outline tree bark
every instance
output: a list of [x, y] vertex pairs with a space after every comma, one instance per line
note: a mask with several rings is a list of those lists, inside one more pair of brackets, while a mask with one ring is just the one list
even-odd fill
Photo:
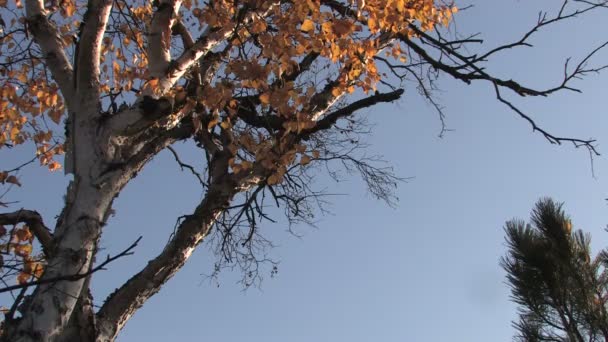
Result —
[[[69, 151], [74, 161], [74, 180], [70, 183], [66, 196], [66, 204], [57, 223], [54, 236], [54, 250], [41, 280], [52, 279], [64, 276], [85, 273], [92, 267], [102, 226], [114, 198], [122, 186], [116, 183], [119, 178], [114, 177], [105, 182], [101, 182], [101, 173], [105, 168], [101, 150], [105, 147], [98, 137], [98, 126], [90, 124], [91, 120], [96, 120], [99, 116], [98, 99], [91, 96], [82, 96], [78, 104], [73, 107], [72, 116], [76, 118], [73, 140], [76, 146]], [[78, 280], [52, 282], [37, 287], [25, 308], [21, 311], [22, 317], [14, 329], [9, 335], [11, 341], [53, 341], [58, 340], [70, 319], [87, 281], [84, 277]]]

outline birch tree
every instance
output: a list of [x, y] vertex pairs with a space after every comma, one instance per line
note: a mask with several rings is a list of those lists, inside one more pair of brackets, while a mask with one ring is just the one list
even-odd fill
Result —
[[[564, 1], [562, 6], [541, 15], [527, 33], [511, 43], [486, 49], [478, 37], [459, 34], [449, 25], [458, 11], [455, 4], [430, 0], [153, 0], [5, 0], [0, 2], [0, 145], [6, 152], [18, 144], [34, 144], [38, 153], [31, 158], [52, 171], [63, 169], [71, 181], [64, 198], [66, 204], [57, 219], [42, 217], [32, 208], [12, 209], [9, 200], [1, 199], [7, 210], [0, 215], [4, 288], [0, 292], [14, 292], [14, 302], [6, 306], [1, 335], [7, 341], [112, 341], [136, 311], [176, 273], [204, 240], [213, 239], [219, 269], [232, 261], [245, 270], [245, 285], [255, 282], [257, 266], [264, 261], [257, 252], [269, 244], [256, 228], [268, 218], [264, 202], [280, 205], [291, 222], [310, 222], [320, 195], [310, 186], [312, 178], [323, 169], [314, 165], [337, 164], [361, 174], [373, 196], [391, 203], [397, 177], [391, 170], [353, 153], [359, 147], [357, 138], [366, 128], [361, 110], [400, 99], [408, 87], [415, 89], [435, 107], [441, 119], [444, 113], [432, 94], [438, 77], [444, 75], [466, 83], [479, 82], [487, 84], [499, 100], [552, 144], [567, 143], [597, 153], [593, 140], [558, 136], [540, 127], [509, 98], [547, 96], [560, 90], [578, 91], [570, 81], [603, 69], [590, 66], [590, 58], [606, 44], [591, 50], [583, 60], [566, 62], [562, 83], [535, 90], [514, 80], [494, 75], [486, 65], [493, 56], [528, 45], [536, 32], [558, 22], [567, 21], [606, 6], [606, 1]], [[112, 201], [155, 155], [168, 148], [178, 163], [196, 176], [205, 194], [190, 213], [180, 218], [173, 234], [162, 251], [95, 308], [89, 284], [95, 272], [121, 257], [136, 252], [137, 241], [117, 255], [95, 261], [99, 241], [112, 210]], [[200, 171], [182, 162], [171, 144], [188, 140], [201, 149], [206, 167]], [[7, 187], [19, 185], [15, 167], [0, 172], [0, 182]]]

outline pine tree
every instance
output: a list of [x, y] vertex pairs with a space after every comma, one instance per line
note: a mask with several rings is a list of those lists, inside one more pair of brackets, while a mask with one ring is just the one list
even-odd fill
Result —
[[505, 227], [508, 251], [506, 256], [501, 259], [501, 266], [507, 271], [507, 281], [511, 289], [512, 299], [519, 307], [519, 320], [513, 323], [517, 331], [516, 341], [608, 341], [608, 315], [606, 309], [608, 297], [608, 250], [601, 251], [595, 258], [591, 258], [590, 243], [590, 235], [580, 230], [573, 230], [571, 221], [562, 208], [563, 204], [555, 202], [551, 199], [546, 198], [538, 201], [531, 215], [531, 223], [527, 224], [521, 220], [510, 220]]

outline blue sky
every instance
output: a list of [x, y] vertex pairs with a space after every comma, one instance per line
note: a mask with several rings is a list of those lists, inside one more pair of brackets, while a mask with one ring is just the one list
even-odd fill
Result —
[[[261, 289], [241, 290], [238, 273], [222, 273], [219, 288], [205, 281], [201, 274], [208, 273], [213, 260], [205, 244], [198, 250], [186, 266], [130, 320], [118, 341], [242, 341], [384, 341], [509, 341], [514, 332], [509, 324], [516, 316], [498, 261], [505, 252], [503, 223], [513, 217], [528, 218], [535, 201], [544, 195], [566, 202], [565, 209], [572, 217], [575, 226], [593, 234], [593, 248], [608, 247], [607, 218], [608, 166], [605, 155], [594, 159], [594, 178], [588, 152], [568, 146], [554, 146], [532, 131], [529, 125], [496, 101], [489, 84], [466, 85], [444, 78], [438, 95], [446, 109], [448, 127], [455, 130], [438, 139], [440, 124], [434, 111], [409, 88], [400, 103], [379, 106], [364, 112], [376, 128], [369, 138], [369, 154], [382, 154], [400, 177], [414, 177], [396, 190], [400, 200], [394, 209], [373, 199], [355, 175], [338, 184], [328, 182], [326, 175], [319, 175], [318, 185], [340, 195], [329, 198], [331, 214], [317, 217], [317, 227], [295, 226], [302, 238], [291, 236], [282, 222], [261, 227], [279, 246], [270, 252], [281, 261], [277, 277], [266, 277]], [[110, 264], [109, 270], [95, 275], [93, 287], [97, 304], [164, 247], [177, 216], [190, 212], [202, 195], [195, 179], [178, 168], [169, 153], [162, 153], [128, 186], [115, 203], [116, 216], [107, 227], [102, 241], [100, 259], [123, 249], [139, 236], [144, 235], [135, 255]], [[559, 82], [565, 57], [577, 58], [604, 40], [606, 10], [576, 21], [556, 26], [534, 38], [535, 48], [506, 52], [489, 66], [496, 74], [542, 88]], [[585, 93], [561, 93], [546, 99], [514, 99], [544, 127], [555, 134], [598, 139], [600, 152], [608, 154], [606, 107], [607, 75], [592, 76], [577, 83]], [[559, 6], [559, 1], [485, 0], [456, 16], [459, 32], [481, 32], [489, 47], [515, 39], [535, 22], [539, 9]], [[24, 207], [39, 209], [49, 221], [59, 212], [65, 181], [60, 174], [50, 175], [42, 169], [30, 168], [21, 174], [24, 185], [11, 199], [20, 200]], [[195, 160], [187, 146], [177, 145], [187, 159]], [[595, 61], [607, 63], [608, 54], [603, 53]], [[1, 168], [11, 156], [2, 151]]]

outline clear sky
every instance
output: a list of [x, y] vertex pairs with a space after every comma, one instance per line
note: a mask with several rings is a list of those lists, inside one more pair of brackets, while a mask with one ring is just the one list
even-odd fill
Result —
[[[575, 227], [591, 233], [595, 250], [608, 245], [608, 234], [602, 230], [608, 223], [608, 165], [605, 155], [594, 159], [594, 178], [588, 152], [568, 146], [554, 146], [532, 131], [529, 125], [496, 101], [489, 84], [466, 85], [444, 78], [439, 96], [446, 109], [449, 131], [443, 139], [436, 137], [441, 127], [434, 111], [407, 88], [405, 98], [396, 104], [379, 106], [365, 112], [375, 127], [369, 139], [369, 154], [382, 154], [400, 177], [414, 177], [396, 190], [400, 200], [394, 209], [372, 198], [355, 175], [336, 185], [319, 174], [318, 186], [338, 195], [330, 198], [332, 214], [317, 217], [317, 227], [297, 226], [301, 239], [288, 234], [285, 224], [266, 224], [262, 229], [279, 245], [270, 253], [281, 262], [276, 278], [266, 277], [260, 289], [241, 290], [238, 273], [222, 273], [219, 287], [204, 280], [202, 274], [209, 273], [212, 257], [204, 244], [186, 266], [130, 320], [118, 341], [298, 341], [509, 341], [514, 332], [510, 323], [517, 315], [497, 261], [505, 252], [503, 223], [514, 217], [527, 218], [538, 197], [547, 196], [566, 202], [565, 209], [572, 216]], [[127, 188], [115, 202], [116, 215], [106, 228], [99, 259], [123, 249], [139, 236], [144, 235], [135, 255], [112, 263], [108, 271], [96, 273], [93, 285], [96, 304], [162, 249], [172, 230], [177, 216], [189, 213], [202, 194], [193, 176], [180, 170], [169, 153], [160, 154]], [[605, 26], [608, 9], [582, 19], [553, 27], [531, 40], [537, 47], [507, 52], [489, 66], [497, 74], [543, 88], [560, 82], [565, 57], [577, 58], [606, 39]], [[603, 74], [577, 83], [585, 93], [561, 93], [546, 99], [514, 99], [546, 129], [558, 135], [599, 139], [599, 150], [608, 156], [608, 121], [605, 117], [608, 75]], [[459, 32], [481, 32], [488, 47], [514, 40], [535, 22], [539, 8], [556, 8], [561, 1], [476, 0], [475, 7], [456, 15]], [[24, 186], [12, 199], [21, 201], [23, 207], [39, 210], [51, 221], [61, 208], [65, 182], [60, 174], [50, 176], [41, 168], [30, 168], [21, 174]], [[185, 145], [178, 146], [188, 160], [196, 158]], [[603, 53], [595, 61], [608, 63], [608, 54]]]

